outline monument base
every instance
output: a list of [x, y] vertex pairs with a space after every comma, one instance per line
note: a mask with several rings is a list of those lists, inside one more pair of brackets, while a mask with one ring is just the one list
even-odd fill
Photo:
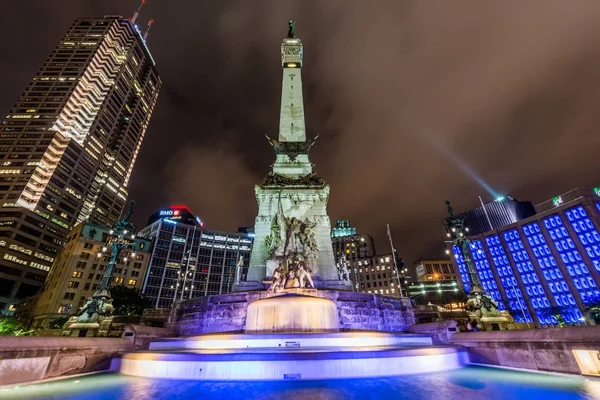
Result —
[[[348, 281], [332, 280], [324, 280], [314, 279], [315, 288], [325, 290], [352, 291], [352, 283]], [[269, 285], [260, 281], [246, 281], [244, 282], [234, 283], [232, 287], [232, 292], [236, 293], [252, 291], [262, 291], [267, 289]]]
[[103, 337], [108, 336], [113, 317], [112, 316], [106, 317], [101, 317], [95, 322], [78, 322], [78, 316], [72, 316], [64, 326], [61, 336], [82, 337]]
[[[334, 290], [306, 289], [285, 289], [282, 293], [308, 294], [311, 296], [332, 301], [336, 306], [340, 331], [355, 331], [359, 330], [385, 332], [402, 332], [407, 330], [410, 325], [414, 324], [414, 314], [408, 298], [400, 298], [365, 293]], [[272, 297], [281, 297], [281, 293], [274, 293], [261, 290], [201, 297], [176, 303], [171, 312], [167, 326], [179, 335], [186, 336], [213, 333], [238, 332], [245, 332], [246, 324], [250, 304], [256, 301]]]

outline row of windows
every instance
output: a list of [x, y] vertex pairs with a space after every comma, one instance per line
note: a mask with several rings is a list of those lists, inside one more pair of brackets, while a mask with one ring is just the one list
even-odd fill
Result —
[[[565, 211], [566, 220], [559, 214], [551, 215], [542, 219], [544, 232], [538, 222], [533, 222], [523, 225], [520, 229], [514, 228], [502, 233], [485, 237], [485, 246], [478, 239], [469, 244], [469, 251], [475, 265], [478, 276], [484, 288], [498, 302], [501, 309], [505, 307], [502, 300], [501, 291], [497, 284], [498, 279], [509, 302], [508, 306], [513, 312], [515, 319], [528, 322], [532, 321], [527, 302], [534, 311], [539, 322], [544, 325], [554, 325], [559, 323], [550, 310], [555, 305], [559, 307], [564, 321], [571, 324], [578, 324], [583, 322], [581, 306], [592, 304], [600, 300], [600, 290], [588, 267], [592, 267], [596, 275], [600, 270], [600, 235], [583, 206], [578, 206]], [[453, 251], [466, 292], [470, 290], [471, 281], [461, 250], [455, 247]], [[578, 246], [584, 250], [592, 264], [586, 264]], [[576, 237], [571, 236], [566, 223], [570, 226]], [[600, 212], [600, 201], [596, 206]], [[549, 245], [547, 237], [551, 243], [553, 250]], [[492, 269], [488, 260], [494, 264]], [[525, 290], [525, 294], [521, 290], [521, 285]]]

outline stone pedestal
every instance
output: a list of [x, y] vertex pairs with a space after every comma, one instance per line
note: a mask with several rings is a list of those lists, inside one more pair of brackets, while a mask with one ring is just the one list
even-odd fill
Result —
[[264, 289], [263, 280], [272, 276], [272, 272], [267, 269], [266, 261], [269, 256], [265, 243], [265, 239], [271, 232], [271, 222], [280, 209], [280, 202], [283, 213], [288, 219], [293, 217], [305, 220], [309, 220], [315, 223], [315, 237], [318, 248], [318, 257], [310, 267], [312, 271], [312, 278], [317, 288], [339, 290], [352, 290], [351, 282], [340, 281], [334, 258], [330, 235], [331, 225], [326, 209], [329, 193], [329, 185], [318, 186], [296, 185], [298, 186], [272, 187], [255, 186], [255, 190], [259, 209], [255, 222], [255, 237], [246, 282], [234, 285], [233, 292]]
[[113, 317], [100, 317], [97, 322], [78, 322], [78, 316], [72, 316], [65, 325], [61, 336], [82, 337], [104, 337], [108, 336]]
[[491, 316], [482, 316], [478, 313], [472, 313], [469, 315], [471, 320], [477, 321], [480, 327], [480, 330], [490, 331], [499, 330], [512, 330], [516, 329], [516, 325], [514, 320], [511, 315], [505, 312], [501, 312], [497, 315]]

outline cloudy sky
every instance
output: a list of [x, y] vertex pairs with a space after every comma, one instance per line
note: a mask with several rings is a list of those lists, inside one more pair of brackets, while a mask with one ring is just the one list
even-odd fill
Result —
[[[577, 187], [600, 185], [600, 45], [600, 2], [594, 0], [505, 2], [459, 1], [268, 0], [148, 0], [139, 20], [141, 27], [151, 18], [156, 20], [148, 40], [164, 85], [131, 181], [130, 194], [139, 203], [136, 212], [139, 226], [155, 209], [175, 203], [187, 204], [210, 228], [228, 230], [253, 223], [257, 210], [253, 187], [267, 172], [275, 157], [263, 134], [277, 136], [281, 84], [280, 45], [290, 19], [297, 20], [297, 33], [304, 43], [305, 61], [303, 73], [308, 136], [321, 135], [311, 155], [318, 172], [332, 185], [328, 210], [332, 219], [349, 219], [361, 232], [373, 234], [380, 252], [388, 251], [384, 224], [390, 223], [396, 247], [410, 263], [420, 256], [442, 254], [444, 200], [451, 199], [457, 211], [477, 206], [479, 194], [490, 201], [494, 192], [537, 203]], [[76, 16], [131, 15], [137, 6], [136, 0], [1, 0], [0, 9], [0, 110], [8, 110]]]

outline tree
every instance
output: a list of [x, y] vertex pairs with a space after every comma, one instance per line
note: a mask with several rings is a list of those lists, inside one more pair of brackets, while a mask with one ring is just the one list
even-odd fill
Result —
[[63, 327], [67, 322], [69, 318], [67, 317], [63, 317], [54, 320], [49, 323], [49, 329], [62, 329]]
[[554, 317], [557, 321], [558, 327], [563, 327], [567, 325], [564, 319], [562, 314], [567, 311], [568, 311], [569, 307], [559, 306], [555, 306], [553, 307], [546, 308], [538, 311], [538, 314], [545, 317]]
[[12, 316], [0, 316], [0, 335], [5, 336], [29, 336], [36, 335], [36, 331], [32, 329], [30, 331], [23, 322]]
[[600, 297], [596, 297], [596, 298], [586, 303], [586, 308], [583, 310], [588, 313], [591, 320], [596, 324], [600, 324]]
[[111, 295], [113, 299], [114, 315], [124, 315], [131, 316], [143, 314], [144, 309], [151, 308], [151, 303], [149, 299], [142, 295], [139, 289], [129, 288], [121, 285], [111, 288]]

